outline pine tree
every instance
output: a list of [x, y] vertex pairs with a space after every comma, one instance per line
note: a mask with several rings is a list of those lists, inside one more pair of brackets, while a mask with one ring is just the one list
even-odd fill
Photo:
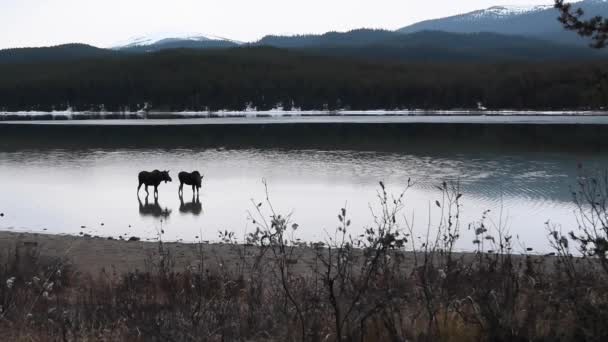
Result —
[[608, 19], [601, 16], [594, 16], [587, 19], [584, 18], [585, 13], [582, 8], [578, 8], [574, 9], [571, 3], [567, 3], [562, 0], [555, 0], [555, 6], [560, 12], [559, 21], [563, 24], [566, 29], [574, 31], [584, 37], [589, 37], [593, 40], [592, 47], [597, 48], [604, 48], [608, 43]]

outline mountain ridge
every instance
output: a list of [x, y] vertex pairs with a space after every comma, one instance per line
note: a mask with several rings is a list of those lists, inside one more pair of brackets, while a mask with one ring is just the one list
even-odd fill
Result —
[[[222, 49], [242, 47], [263, 46], [297, 50], [309, 54], [357, 58], [409, 61], [414, 60], [488, 60], [492, 61], [511, 60], [575, 59], [605, 56], [606, 50], [601, 51], [591, 50], [584, 46], [587, 41], [573, 32], [566, 31], [557, 20], [558, 12], [553, 6], [542, 5], [527, 6], [497, 6], [449, 17], [424, 21], [408, 26], [396, 31], [363, 28], [342, 32], [333, 31], [322, 34], [310, 34], [283, 36], [279, 35], [267, 35], [257, 41], [244, 43], [220, 37], [198, 33], [158, 33], [135, 37], [107, 49], [103, 49], [84, 44], [67, 44], [54, 47], [12, 49], [0, 50], [0, 63], [24, 62], [35, 62], [41, 60], [62, 60], [117, 55], [128, 53], [151, 53], [164, 50], [179, 49]], [[599, 14], [608, 16], [608, 0], [585, 0], [574, 5], [585, 9], [587, 16]]]
[[178, 41], [174, 47], [171, 41], [166, 41], [161, 45], [157, 44], [152, 49], [147, 46], [138, 46], [120, 50], [101, 49], [81, 44], [62, 45], [58, 47], [0, 50], [0, 64], [13, 63], [31, 63], [42, 61], [70, 60], [87, 58], [117, 56], [181, 49], [192, 50], [262, 47], [266, 46], [286, 50], [292, 50], [303, 55], [313, 55], [374, 60], [411, 61], [473, 61], [477, 62], [524, 61], [582, 59], [591, 59], [605, 57], [608, 51], [599, 51], [579, 46], [571, 46], [540, 39], [528, 37], [493, 33], [454, 33], [438, 31], [424, 31], [407, 34], [403, 34], [382, 30], [357, 30], [340, 34], [335, 32], [322, 35], [291, 36], [287, 37], [271, 36], [256, 43], [239, 45], [228, 44], [223, 46], [216, 45], [201, 47], [205, 41], [193, 41], [191, 46]]
[[117, 55], [114, 51], [96, 47], [91, 45], [78, 43], [71, 43], [47, 47], [25, 48], [15, 48], [0, 50], [0, 63], [4, 64], [9, 63], [24, 63], [54, 61], [74, 60], [86, 58], [109, 57]]
[[[508, 10], [510, 6], [493, 6], [489, 8], [441, 18], [421, 21], [396, 30], [401, 33], [410, 33], [429, 30], [434, 30], [457, 33], [491, 32], [509, 35], [518, 35], [543, 39], [565, 44], [583, 45], [589, 44], [590, 40], [579, 37], [576, 33], [564, 30], [558, 20], [559, 11], [552, 6], [526, 6], [527, 10]], [[608, 17], [608, 2], [604, 0], [584, 0], [573, 4], [573, 8], [583, 8], [587, 17], [599, 15]], [[519, 6], [511, 6], [512, 9]]]

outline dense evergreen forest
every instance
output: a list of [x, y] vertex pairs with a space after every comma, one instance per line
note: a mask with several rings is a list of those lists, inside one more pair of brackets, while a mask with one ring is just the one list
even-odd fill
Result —
[[477, 108], [478, 101], [490, 109], [599, 109], [608, 103], [608, 61], [596, 60], [525, 62], [430, 62], [375, 61], [343, 57], [317, 56], [298, 51], [264, 47], [244, 47], [242, 48], [195, 50], [190, 49], [168, 50], [145, 54], [125, 54], [84, 58], [74, 60], [0, 64], [0, 111], [43, 110], [60, 110], [70, 107], [75, 110], [132, 111], [142, 109], [146, 102], [151, 110], [164, 111], [242, 110], [249, 106], [264, 110], [276, 107], [310, 109], [440, 109]]

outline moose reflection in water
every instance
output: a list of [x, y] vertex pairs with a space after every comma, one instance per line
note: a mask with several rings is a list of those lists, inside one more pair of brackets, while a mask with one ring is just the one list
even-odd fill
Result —
[[158, 195], [158, 186], [164, 181], [165, 183], [173, 181], [169, 175], [169, 171], [163, 171], [155, 170], [151, 172], [144, 171], [140, 172], [138, 176], [138, 182], [139, 182], [137, 190], [139, 196], [139, 191], [142, 185], [146, 185], [145, 186], [146, 195], [149, 195], [148, 186], [154, 186], [154, 196], [157, 197]]
[[139, 209], [139, 214], [143, 217], [148, 216], [158, 218], [163, 218], [167, 219], [170, 215], [172, 211], [166, 207], [163, 209], [160, 205], [158, 201], [158, 197], [154, 197], [154, 203], [149, 203], [147, 195], [145, 198], [145, 203], [142, 202], [138, 195]]
[[202, 179], [203, 178], [198, 171], [194, 171], [190, 173], [182, 171], [178, 175], [180, 183], [178, 193], [181, 197], [183, 194], [183, 186], [184, 184], [192, 186], [193, 196], [196, 191], [197, 195], [200, 191]]
[[189, 213], [193, 215], [198, 216], [202, 213], [202, 205], [199, 198], [198, 193], [195, 197], [195, 194], [193, 192], [192, 201], [184, 204], [183, 194], [181, 192], [179, 195], [180, 202], [180, 206], [179, 209], [180, 213], [188, 214]]

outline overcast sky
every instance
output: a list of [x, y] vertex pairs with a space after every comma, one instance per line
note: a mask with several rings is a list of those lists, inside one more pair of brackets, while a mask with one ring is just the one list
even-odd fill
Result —
[[497, 5], [551, 4], [554, 0], [297, 0], [97, 0], [0, 0], [0, 48], [32, 46], [45, 46], [71, 42], [81, 42], [103, 47], [107, 47], [135, 36], [164, 32], [195, 32], [243, 41], [254, 41], [267, 34], [321, 33], [332, 30], [341, 31], [357, 28], [375, 28], [396, 29], [418, 21], [452, 15]]

